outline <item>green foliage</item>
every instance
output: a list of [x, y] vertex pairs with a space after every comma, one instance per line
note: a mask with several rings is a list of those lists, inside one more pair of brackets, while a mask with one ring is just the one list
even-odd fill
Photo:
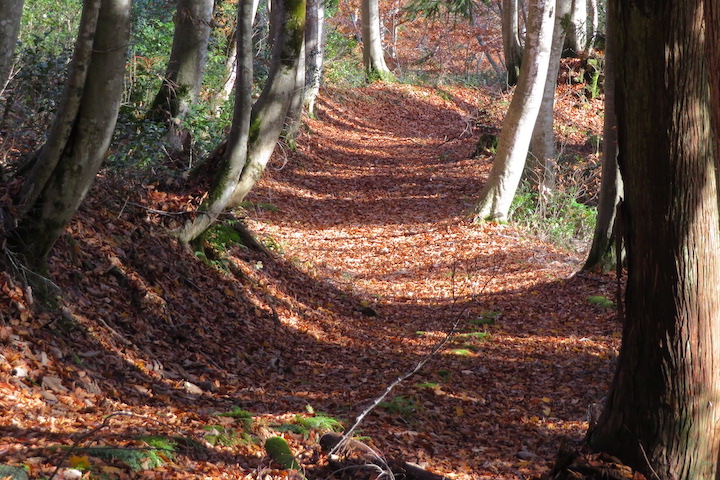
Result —
[[235, 406], [228, 412], [217, 412], [214, 414], [215, 416], [235, 418], [242, 424], [244, 430], [248, 430], [252, 427], [253, 423], [253, 415], [251, 412], [244, 410], [237, 406]]
[[18, 467], [7, 465], [0, 465], [0, 478], [12, 480], [28, 480], [29, 476], [26, 467]]
[[236, 429], [219, 425], [208, 425], [203, 427], [203, 429], [209, 432], [204, 437], [206, 441], [212, 445], [231, 446], [235, 445], [241, 442], [241, 440], [249, 440], [249, 438], [244, 438]]
[[286, 441], [280, 437], [271, 437], [266, 440], [265, 445], [265, 449], [269, 457], [285, 469], [300, 469], [300, 466]]
[[605, 296], [588, 296], [586, 300], [588, 303], [597, 305], [603, 308], [614, 308], [616, 304]]
[[579, 244], [583, 245], [587, 244], [592, 235], [596, 217], [595, 209], [586, 205], [579, 203], [571, 192], [557, 191], [551, 192], [542, 200], [535, 189], [531, 188], [527, 182], [523, 182], [517, 192], [510, 209], [509, 216], [512, 222], [523, 227], [545, 240], [564, 248], [574, 248]]
[[440, 388], [440, 384], [436, 382], [423, 382], [421, 383], [415, 384], [414, 387], [420, 389], [425, 389], [434, 390]]
[[154, 469], [163, 465], [168, 461], [173, 459], [176, 446], [175, 442], [166, 437], [158, 436], [147, 436], [137, 438], [147, 445], [147, 447], [135, 448], [125, 448], [105, 446], [89, 447], [80, 448], [79, 451], [91, 456], [107, 461], [119, 460], [127, 465], [135, 471]]
[[418, 404], [410, 397], [403, 395], [397, 395], [385, 402], [381, 402], [378, 406], [393, 414], [397, 414], [405, 418], [411, 417], [419, 408]]
[[475, 326], [484, 325], [491, 325], [495, 324], [497, 318], [500, 316], [501, 312], [499, 311], [485, 311], [480, 314], [477, 318], [469, 320], [470, 324]]
[[452, 349], [450, 352], [455, 355], [462, 356], [469, 356], [473, 355], [471, 349], [467, 348], [462, 348], [458, 349]]
[[342, 422], [335, 418], [320, 414], [307, 417], [298, 415], [295, 417], [298, 424], [310, 430], [327, 431], [342, 431], [344, 428]]
[[366, 82], [366, 77], [364, 72], [362, 59], [359, 55], [358, 41], [335, 30], [329, 30], [327, 37], [325, 51], [324, 78], [325, 82], [341, 87], [352, 88], [363, 86]]

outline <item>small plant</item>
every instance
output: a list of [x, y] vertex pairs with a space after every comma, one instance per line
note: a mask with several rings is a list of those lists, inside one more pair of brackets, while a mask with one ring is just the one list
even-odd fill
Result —
[[418, 409], [418, 405], [413, 399], [403, 395], [398, 395], [393, 397], [389, 401], [381, 402], [378, 406], [385, 409], [391, 413], [399, 415], [403, 417], [411, 417]]
[[134, 471], [149, 470], [162, 466], [173, 459], [176, 443], [166, 437], [158, 436], [147, 436], [138, 438], [147, 446], [139, 448], [126, 448], [110, 446], [82, 447], [77, 450], [87, 455], [107, 461], [119, 461], [125, 464]]
[[501, 312], [499, 311], [486, 311], [481, 313], [478, 317], [469, 321], [470, 325], [476, 326], [485, 325], [493, 325], [496, 323], [496, 319], [500, 316]]
[[587, 302], [591, 304], [597, 305], [603, 308], [614, 308], [616, 304], [605, 296], [591, 296], [593, 295], [587, 297]]
[[241, 440], [241, 437], [235, 429], [218, 425], [207, 425], [202, 428], [209, 432], [204, 437], [206, 441], [212, 445], [231, 446], [238, 444]]

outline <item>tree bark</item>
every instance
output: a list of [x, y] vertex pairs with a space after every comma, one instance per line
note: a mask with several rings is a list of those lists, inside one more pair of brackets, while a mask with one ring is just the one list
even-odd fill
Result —
[[[607, 35], [606, 39], [604, 69], [605, 80], [604, 85], [604, 117], [601, 183], [595, 228], [592, 243], [583, 270], [599, 272], [608, 272], [615, 268], [617, 261], [622, 261], [622, 252], [618, 260], [615, 245], [615, 226], [617, 206], [623, 195], [623, 184], [618, 165], [617, 122], [615, 111], [615, 84], [616, 40], [614, 35]], [[608, 33], [615, 18], [615, 2], [609, 2], [607, 8], [607, 27]]]
[[253, 42], [252, 35], [254, 14], [256, 3], [252, 0], [240, 0], [238, 4], [237, 17], [236, 48], [237, 56], [234, 115], [231, 130], [222, 160], [207, 199], [201, 206], [198, 216], [193, 220], [187, 222], [178, 233], [180, 243], [187, 244], [201, 238], [202, 234], [214, 223], [227, 206], [236, 187], [247, 158], [252, 105], [253, 69]]
[[0, 95], [4, 90], [11, 73], [13, 62], [14, 53], [18, 38], [23, 8], [24, 0], [3, 0], [0, 4]]
[[520, 42], [519, 23], [519, 13], [518, 0], [503, 0], [502, 17], [502, 25], [501, 29], [503, 44], [503, 49], [505, 60], [505, 64], [507, 71], [507, 86], [513, 86], [517, 84], [519, 78], [523, 55], [523, 49]]
[[362, 10], [361, 9], [362, 26], [363, 60], [367, 78], [371, 81], [378, 79], [384, 81], [394, 81], [394, 77], [385, 63], [384, 55], [382, 47], [381, 26], [378, 0], [361, 0]]
[[95, 0], [84, 4], [77, 45], [62, 104], [46, 144], [42, 149], [33, 169], [26, 179], [19, 202], [22, 206], [17, 228], [12, 241], [33, 268], [42, 269], [50, 249], [83, 200], [102, 162], [112, 136], [122, 96], [126, 52], [129, 40], [130, 24], [130, 0]]
[[319, 92], [322, 76], [324, 57], [324, 49], [325, 39], [324, 28], [325, 12], [323, 0], [309, 0], [307, 6], [307, 16], [305, 44], [305, 69], [306, 73], [305, 84], [305, 89], [303, 102], [310, 116], [314, 116], [314, 110], [315, 100]]
[[585, 52], [588, 40], [588, 21], [587, 0], [572, 0], [571, 9], [568, 15], [565, 23], [567, 28], [564, 55], [576, 57]]
[[541, 104], [546, 81], [553, 34], [555, 5], [555, 0], [533, 0], [529, 2], [528, 27], [526, 53], [518, 84], [502, 126], [497, 153], [488, 179], [482, 191], [475, 209], [475, 221], [505, 221], [525, 165], [531, 137]]
[[262, 174], [274, 150], [283, 127], [294, 92], [297, 79], [297, 71], [304, 39], [306, 4], [305, 0], [283, 0], [273, 4], [272, 14], [274, 23], [273, 58], [267, 83], [253, 108], [249, 136], [248, 155], [240, 178], [228, 206], [232, 208], [240, 205]]
[[712, 128], [703, 18], [703, 0], [673, 1], [662, 3], [639, 1], [616, 3], [619, 60], [616, 88], [620, 169], [626, 186], [622, 217], [627, 250], [628, 271], [625, 328], [617, 367], [605, 408], [594, 431], [590, 435], [591, 446], [613, 454], [649, 478], [681, 480], [716, 479], [720, 447], [720, 346], [716, 340], [720, 322], [720, 238], [715, 148]]
[[147, 117], [159, 121], [169, 121], [173, 119], [182, 119], [196, 101], [202, 84], [202, 80], [206, 64], [213, 7], [213, 0], [178, 0], [175, 18], [175, 28], [171, 52], [165, 76], [163, 83], [154, 100]]
[[555, 0], [556, 11], [552, 39], [552, 43], [547, 74], [541, 104], [534, 127], [530, 144], [530, 163], [531, 181], [537, 185], [542, 199], [547, 194], [555, 189], [556, 179], [557, 151], [555, 146], [554, 125], [554, 100], [557, 87], [557, 80], [565, 34], [562, 24], [564, 16], [569, 10], [571, 0]]

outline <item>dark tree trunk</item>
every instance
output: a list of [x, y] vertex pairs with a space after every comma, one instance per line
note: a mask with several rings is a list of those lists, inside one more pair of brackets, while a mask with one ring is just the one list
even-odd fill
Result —
[[503, 49], [505, 60], [505, 64], [507, 71], [507, 86], [514, 86], [518, 82], [523, 55], [523, 49], [520, 42], [519, 25], [519, 11], [518, 0], [503, 0], [502, 19], [502, 29]]
[[202, 80], [206, 64], [213, 7], [213, 0], [178, 0], [175, 18], [175, 28], [171, 52], [164, 80], [162, 85], [152, 104], [148, 117], [160, 121], [169, 121], [174, 118], [182, 118], [196, 101], [202, 84]]
[[129, 39], [130, 2], [126, 0], [97, 0], [85, 3], [75, 54], [65, 91], [63, 102], [50, 135], [24, 185], [22, 196], [18, 199], [21, 215], [12, 240], [14, 245], [24, 256], [29, 265], [39, 270], [43, 269], [47, 254], [83, 200], [92, 183], [106, 153], [115, 125], [122, 95], [126, 52]]
[[[617, 121], [615, 111], [615, 63], [616, 59], [615, 48], [616, 40], [613, 35], [607, 35], [604, 68], [605, 79], [604, 88], [605, 94], [601, 184], [597, 216], [593, 239], [587, 259], [582, 270], [601, 272], [608, 272], [615, 268], [617, 260], [615, 237], [615, 223], [617, 206], [623, 194], [623, 186], [617, 162], [618, 149], [617, 140]], [[607, 16], [608, 23], [614, 21], [614, 2], [609, 2]]]
[[628, 273], [625, 328], [617, 368], [605, 408], [589, 438], [591, 446], [611, 453], [649, 477], [661, 480], [715, 480], [720, 450], [720, 344], [716, 341], [720, 325], [720, 238], [715, 150], [710, 118], [709, 73], [706, 58], [702, 0], [655, 2], [638, 0], [615, 3], [617, 51], [624, 54], [618, 59], [616, 85], [619, 151], [619, 163], [625, 184], [622, 219], [627, 251]]
[[18, 38], [20, 24], [23, 8], [24, 0], [3, 0], [0, 3], [0, 95], [5, 87], [11, 72], [14, 53]]

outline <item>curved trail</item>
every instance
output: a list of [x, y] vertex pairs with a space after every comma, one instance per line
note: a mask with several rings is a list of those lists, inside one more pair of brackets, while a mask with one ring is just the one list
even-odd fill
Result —
[[[588, 405], [602, 397], [611, 372], [608, 358], [615, 354], [617, 328], [606, 313], [584, 301], [588, 295], [605, 294], [610, 287], [593, 279], [573, 277], [581, 258], [527, 237], [508, 225], [471, 225], [466, 215], [490, 167], [489, 157], [471, 158], [474, 148], [468, 119], [491, 103], [472, 91], [439, 92], [429, 88], [386, 86], [326, 94], [318, 103], [318, 119], [309, 122], [310, 133], [285, 163], [277, 159], [251, 199], [259, 207], [251, 213], [250, 227], [283, 251], [282, 258], [298, 269], [298, 277], [289, 282], [293, 303], [277, 307], [280, 321], [299, 334], [291, 341], [295, 380], [284, 386], [289, 396], [337, 416], [354, 417], [398, 375], [412, 368], [458, 322], [459, 330], [446, 349], [390, 396], [401, 395], [368, 416], [361, 428], [384, 452], [460, 478], [518, 478], [539, 472], [553, 456], [561, 436], [582, 437]], [[521, 450], [537, 456], [529, 460], [516, 457]]]

